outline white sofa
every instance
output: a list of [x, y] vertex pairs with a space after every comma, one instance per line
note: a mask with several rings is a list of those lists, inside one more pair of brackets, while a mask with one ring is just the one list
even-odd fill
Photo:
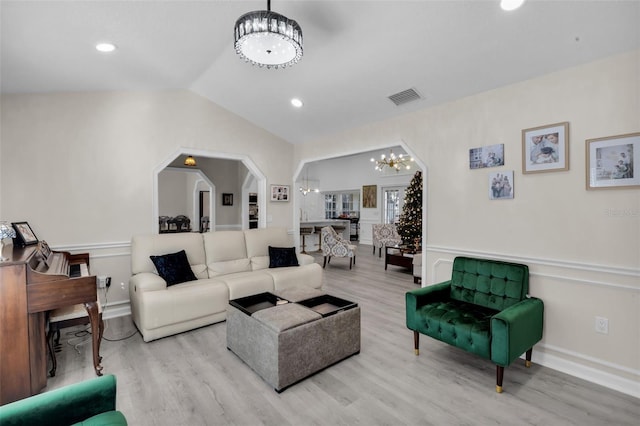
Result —
[[[132, 276], [129, 281], [129, 287], [132, 318], [146, 342], [225, 320], [229, 300], [259, 293], [276, 291], [297, 286], [306, 286], [319, 289], [322, 284], [322, 269], [311, 256], [298, 253], [297, 258], [300, 266], [269, 268], [269, 247], [294, 247], [293, 240], [285, 228], [267, 228], [242, 231], [222, 231], [201, 233], [150, 234], [133, 236], [131, 246]], [[160, 277], [150, 257], [174, 253], [185, 249], [190, 266], [197, 280], [168, 286], [165, 280]]]

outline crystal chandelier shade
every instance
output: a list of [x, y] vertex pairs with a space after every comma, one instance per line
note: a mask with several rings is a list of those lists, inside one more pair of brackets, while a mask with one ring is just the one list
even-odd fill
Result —
[[260, 67], [275, 68], [282, 68], [296, 64], [303, 56], [303, 38], [301, 28], [297, 22], [270, 10], [270, 1], [268, 1], [268, 10], [253, 11], [243, 15], [237, 20], [234, 28], [235, 44], [236, 53], [247, 62]]
[[415, 161], [412, 157], [408, 157], [403, 154], [396, 155], [391, 150], [388, 157], [383, 153], [378, 161], [372, 157], [370, 161], [375, 163], [375, 170], [382, 172], [387, 167], [393, 169], [398, 173], [401, 169], [410, 170], [411, 166], [410, 164]]

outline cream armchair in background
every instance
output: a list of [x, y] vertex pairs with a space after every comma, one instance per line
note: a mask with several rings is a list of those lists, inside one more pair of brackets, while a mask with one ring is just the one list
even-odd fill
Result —
[[381, 251], [383, 247], [388, 246], [393, 246], [398, 245], [402, 243], [402, 239], [398, 233], [395, 224], [372, 224], [373, 246], [373, 254], [375, 254], [375, 249], [378, 248], [379, 252], [379, 257], [381, 257]]
[[331, 226], [321, 228], [322, 249], [324, 257], [323, 269], [329, 263], [332, 256], [339, 257], [348, 257], [350, 261], [349, 266], [350, 270], [355, 263], [356, 255], [356, 246], [351, 244], [340, 236]]

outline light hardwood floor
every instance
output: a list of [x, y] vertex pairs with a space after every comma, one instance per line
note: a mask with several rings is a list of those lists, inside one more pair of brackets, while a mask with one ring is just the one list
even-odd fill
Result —
[[[361, 352], [301, 382], [278, 394], [230, 351], [226, 349], [225, 322], [144, 344], [139, 334], [118, 342], [103, 341], [102, 349], [104, 372], [117, 375], [118, 384], [117, 406], [132, 425], [481, 425], [493, 424], [514, 425], [636, 425], [640, 416], [640, 400], [535, 364], [529, 370], [518, 360], [505, 370], [504, 394], [495, 393], [495, 366], [488, 361], [423, 336], [420, 356], [414, 356], [412, 332], [405, 328], [404, 293], [419, 286], [413, 283], [411, 274], [393, 266], [384, 272], [384, 261], [373, 255], [371, 246], [360, 246], [356, 264], [351, 272], [345, 259], [333, 259], [325, 269], [323, 286], [326, 292], [357, 302], [361, 308]], [[79, 353], [66, 343], [59, 357], [57, 376], [49, 379], [46, 391], [93, 377], [90, 346], [82, 345]], [[106, 339], [116, 339], [128, 336], [136, 330], [129, 317], [107, 320]], [[316, 261], [322, 265], [322, 257], [316, 254]]]

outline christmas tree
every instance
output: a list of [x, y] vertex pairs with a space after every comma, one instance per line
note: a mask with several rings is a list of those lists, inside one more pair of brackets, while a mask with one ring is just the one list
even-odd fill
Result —
[[423, 190], [422, 175], [422, 171], [417, 171], [411, 181], [410, 185], [405, 191], [405, 195], [403, 208], [397, 228], [399, 234], [402, 238], [404, 244], [419, 248], [421, 244], [422, 230], [422, 194]]

